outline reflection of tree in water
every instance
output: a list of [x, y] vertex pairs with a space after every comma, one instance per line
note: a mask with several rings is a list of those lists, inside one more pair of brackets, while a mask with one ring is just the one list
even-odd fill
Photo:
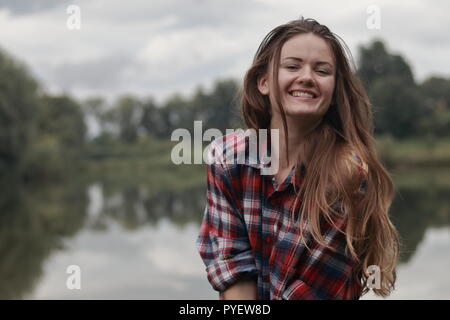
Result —
[[[169, 219], [174, 225], [183, 226], [189, 223], [200, 223], [205, 205], [205, 186], [199, 185], [180, 190], [160, 190], [149, 194], [144, 187], [132, 186], [125, 186], [119, 191], [108, 190], [105, 202], [105, 206], [103, 214], [113, 219], [122, 225], [125, 229], [132, 230], [147, 224], [156, 225], [160, 219]], [[103, 215], [101, 219], [106, 218]]]
[[[150, 194], [135, 186], [128, 186], [113, 192], [109, 202], [116, 205], [106, 209], [104, 213], [118, 222], [127, 229], [134, 229], [149, 223], [156, 226], [160, 219], [169, 219], [173, 223], [181, 226], [191, 222], [200, 224], [205, 206], [205, 185], [200, 185], [182, 190], [161, 190]], [[435, 227], [450, 226], [450, 212], [447, 201], [448, 191], [445, 187], [435, 187], [416, 188], [402, 187], [397, 193], [390, 211], [392, 220], [400, 234], [402, 243], [401, 254], [401, 262], [406, 263], [411, 259], [418, 246], [423, 239], [427, 229], [431, 226]]]
[[401, 256], [401, 262], [405, 263], [409, 261], [412, 257], [417, 248], [422, 241], [428, 228], [450, 226], [450, 209], [448, 203], [448, 189], [436, 187], [434, 188], [414, 188], [402, 187], [397, 194], [391, 208], [392, 220], [400, 234], [402, 243]]
[[181, 226], [191, 222], [200, 222], [204, 208], [205, 198], [205, 189], [202, 185], [194, 188], [177, 192], [162, 192], [149, 198], [144, 202], [144, 206], [150, 214], [149, 216], [155, 224], [159, 218], [168, 218], [175, 224]]
[[[157, 226], [160, 219], [167, 219], [180, 227], [190, 223], [200, 224], [205, 206], [205, 184], [200, 184], [180, 189], [163, 188], [159, 190], [149, 185], [101, 183], [103, 201], [97, 215], [87, 216], [87, 185], [79, 183], [67, 183], [62, 186], [43, 186], [35, 190], [25, 190], [23, 186], [9, 182], [0, 189], [2, 195], [0, 199], [0, 298], [21, 298], [33, 291], [43, 273], [42, 266], [44, 262], [54, 251], [63, 248], [64, 240], [74, 235], [83, 227], [96, 229], [107, 228], [107, 221], [119, 223], [125, 230], [133, 230], [150, 225]], [[391, 209], [392, 219], [402, 236], [403, 244], [401, 261], [405, 263], [409, 261], [423, 238], [428, 227], [450, 226], [450, 212], [447, 200], [448, 190], [442, 187], [427, 187], [402, 187], [398, 192]]]
[[1, 186], [0, 219], [0, 299], [20, 299], [33, 291], [43, 273], [42, 267], [44, 262], [54, 251], [63, 248], [63, 242], [65, 238], [75, 235], [82, 227], [85, 214], [85, 208], [86, 202], [84, 188], [77, 185], [68, 185], [51, 187], [47, 186], [34, 191], [27, 190], [18, 183], [13, 182]]

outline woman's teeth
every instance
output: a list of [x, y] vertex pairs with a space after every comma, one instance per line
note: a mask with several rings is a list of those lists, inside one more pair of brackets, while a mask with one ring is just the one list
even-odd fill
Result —
[[292, 96], [297, 97], [301, 97], [314, 98], [314, 96], [312, 94], [304, 92], [296, 91], [294, 91], [290, 93]]

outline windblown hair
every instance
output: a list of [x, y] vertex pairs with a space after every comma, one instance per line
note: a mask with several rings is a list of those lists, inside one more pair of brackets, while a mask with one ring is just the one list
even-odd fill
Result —
[[[309, 231], [316, 242], [329, 248], [321, 232], [321, 219], [325, 219], [334, 225], [332, 215], [344, 213], [346, 219], [345, 230], [337, 229], [346, 235], [347, 249], [355, 263], [354, 272], [361, 284], [361, 295], [368, 293], [369, 266], [376, 265], [381, 272], [381, 287], [373, 289], [375, 294], [384, 297], [388, 296], [395, 288], [396, 274], [400, 245], [398, 232], [390, 220], [388, 212], [394, 196], [394, 183], [376, 154], [373, 132], [372, 106], [357, 73], [350, 51], [341, 38], [333, 33], [325, 26], [312, 19], [301, 18], [275, 28], [264, 38], [257, 51], [252, 64], [245, 76], [241, 94], [241, 102], [243, 117], [248, 127], [254, 129], [269, 129], [271, 118], [271, 106], [269, 97], [261, 94], [257, 86], [258, 78], [272, 71], [272, 79], [277, 79], [279, 67], [281, 48], [286, 41], [299, 34], [313, 33], [325, 40], [333, 52], [336, 64], [335, 85], [332, 101], [320, 124], [306, 136], [300, 147], [302, 151], [297, 164], [303, 164], [306, 172], [301, 187], [297, 191], [291, 216], [302, 226], [306, 221], [309, 226]], [[285, 113], [281, 101], [279, 85], [276, 80], [272, 82], [275, 90], [271, 92], [282, 117], [287, 147], [288, 131]], [[359, 157], [361, 166], [350, 160], [352, 153]], [[296, 165], [297, 171], [302, 166]]]

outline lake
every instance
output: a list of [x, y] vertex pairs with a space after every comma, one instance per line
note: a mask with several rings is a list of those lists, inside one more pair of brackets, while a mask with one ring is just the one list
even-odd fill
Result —
[[[217, 299], [218, 295], [207, 282], [203, 264], [195, 248], [195, 242], [203, 213], [205, 197], [205, 184], [199, 183], [179, 188], [159, 188], [153, 184], [129, 181], [121, 183], [106, 176], [78, 179], [59, 185], [46, 185], [29, 188], [13, 184], [3, 188], [0, 203], [0, 298], [7, 299]], [[391, 209], [392, 219], [399, 231], [403, 242], [401, 262], [398, 268], [397, 288], [388, 299], [450, 299], [450, 236], [449, 175], [446, 169], [394, 173], [393, 177], [396, 184], [397, 194]], [[73, 274], [70, 265], [78, 269], [80, 289], [74, 288]], [[370, 293], [361, 299], [380, 299]]]

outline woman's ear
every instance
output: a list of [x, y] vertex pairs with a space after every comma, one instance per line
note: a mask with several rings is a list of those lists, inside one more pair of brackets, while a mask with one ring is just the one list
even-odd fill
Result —
[[266, 95], [270, 94], [269, 93], [269, 87], [266, 74], [262, 76], [257, 79], [258, 89], [259, 90], [261, 94]]

